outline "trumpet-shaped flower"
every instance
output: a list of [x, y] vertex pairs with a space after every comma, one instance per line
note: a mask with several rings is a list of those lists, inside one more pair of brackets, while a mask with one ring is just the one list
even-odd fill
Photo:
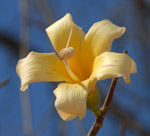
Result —
[[136, 64], [127, 54], [110, 52], [112, 43], [114, 39], [118, 38], [123, 35], [125, 31], [125, 27], [120, 27], [114, 24], [108, 20], [105, 20], [95, 23], [85, 35], [84, 31], [74, 23], [70, 14], [66, 14], [65, 16], [47, 28], [46, 31], [50, 39], [52, 44], [58, 55], [54, 53], [42, 53], [30, 52], [26, 58], [20, 60], [17, 65], [16, 69], [17, 73], [21, 79], [21, 90], [24, 91], [28, 88], [28, 84], [34, 82], [58, 82], [62, 81], [54, 91], [56, 97], [55, 106], [58, 112], [62, 119], [66, 120], [70, 120], [78, 116], [81, 120], [85, 116], [87, 105], [87, 98], [90, 93], [95, 91], [96, 82], [99, 80], [103, 80], [108, 78], [121, 77], [128, 83], [130, 82], [130, 73], [136, 73]]

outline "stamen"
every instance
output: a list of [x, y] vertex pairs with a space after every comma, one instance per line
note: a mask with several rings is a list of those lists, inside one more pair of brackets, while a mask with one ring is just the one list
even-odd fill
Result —
[[61, 60], [63, 60], [64, 63], [67, 71], [69, 75], [72, 79], [73, 80], [76, 82], [79, 82], [80, 80], [72, 71], [68, 63], [68, 59], [69, 59], [74, 56], [75, 52], [74, 48], [70, 47], [68, 47], [69, 45], [72, 33], [72, 31], [71, 29], [67, 43], [66, 48], [62, 49], [59, 53], [59, 56]]
[[72, 33], [72, 29], [71, 29], [67, 43], [66, 48], [68, 48], [70, 41]]
[[80, 81], [78, 77], [74, 74], [70, 68], [69, 64], [68, 63], [67, 59], [65, 59], [64, 62], [66, 69], [69, 75], [75, 82], [79, 82]]

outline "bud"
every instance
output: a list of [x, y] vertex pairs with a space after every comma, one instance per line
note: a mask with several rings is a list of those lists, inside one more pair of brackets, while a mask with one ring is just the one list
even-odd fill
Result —
[[101, 109], [99, 108], [100, 100], [100, 93], [97, 86], [96, 85], [95, 90], [91, 91], [88, 95], [87, 100], [87, 107], [90, 111], [91, 109], [95, 115], [95, 116], [99, 116], [101, 113]]
[[65, 60], [71, 58], [73, 55], [74, 57], [75, 52], [74, 48], [70, 47], [69, 48], [65, 48], [63, 49], [59, 52], [59, 56], [61, 60]]

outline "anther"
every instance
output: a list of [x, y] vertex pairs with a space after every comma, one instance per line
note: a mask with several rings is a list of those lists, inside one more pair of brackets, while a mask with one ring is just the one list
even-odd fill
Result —
[[59, 52], [59, 56], [61, 60], [65, 60], [70, 58], [74, 56], [75, 55], [75, 51], [74, 48], [70, 47], [69, 48], [65, 48], [63, 49]]

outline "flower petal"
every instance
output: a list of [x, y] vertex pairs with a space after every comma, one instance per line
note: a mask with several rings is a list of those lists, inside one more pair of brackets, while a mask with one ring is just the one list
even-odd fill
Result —
[[72, 29], [72, 33], [69, 45], [69, 47], [73, 47], [75, 50], [75, 55], [70, 59], [69, 60], [69, 64], [73, 72], [74, 73], [78, 76], [80, 76], [80, 72], [78, 64], [78, 60], [77, 60], [79, 55], [80, 45], [81, 47], [81, 42], [83, 41], [85, 34], [81, 28], [74, 23], [72, 19], [72, 16], [68, 13], [62, 18], [47, 28], [46, 31], [49, 38], [50, 39], [53, 46], [57, 53], [59, 54], [60, 51], [66, 47], [70, 32]]
[[64, 83], [60, 84], [54, 91], [54, 93], [56, 97], [55, 106], [59, 114], [63, 120], [70, 120], [78, 116], [80, 120], [81, 119], [85, 116], [86, 112], [86, 107], [88, 91], [88, 81], [90, 80], [86, 80], [78, 84], [74, 84]]
[[119, 77], [123, 76], [124, 80], [128, 83], [130, 82], [130, 75], [131, 73], [135, 73], [137, 72], [136, 67], [136, 63], [132, 60], [134, 59], [130, 58], [127, 54], [120, 53], [107, 52], [103, 53], [95, 59], [93, 66], [93, 71], [90, 78], [92, 80], [93, 80], [96, 84], [95, 79], [100, 80], [104, 80], [108, 78], [112, 78]]
[[23, 91], [27, 89], [28, 88], [28, 84], [33, 82], [56, 81], [64, 81], [71, 82], [71, 80], [68, 75], [65, 68], [63, 63], [59, 60], [55, 53], [42, 53], [30, 52], [27, 57], [19, 61], [17, 65], [16, 70], [18, 75], [21, 79], [21, 90]]
[[[83, 68], [83, 73], [85, 70], [85, 73], [89, 73], [89, 71], [87, 71], [87, 68], [90, 67], [93, 62], [95, 58], [96, 57], [102, 53], [106, 51], [110, 51], [111, 49], [111, 45], [114, 39], [118, 38], [122, 35], [123, 35], [125, 31], [125, 27], [120, 27], [112, 23], [112, 22], [108, 20], [105, 20], [98, 22], [94, 24], [93, 25], [90, 29], [86, 35], [82, 45], [80, 57], [80, 62]], [[88, 61], [86, 61], [87, 59], [88, 57]], [[90, 52], [90, 56], [89, 54]], [[89, 76], [88, 74], [87, 76]]]
[[79, 51], [80, 46], [81, 42], [83, 39], [85, 35], [82, 29], [82, 28], [79, 27], [73, 22], [72, 17], [69, 13], [64, 16], [64, 17], [57, 21], [46, 29], [47, 34], [49, 37], [53, 45], [53, 46], [58, 54], [59, 54], [60, 50], [61, 50], [66, 47], [66, 46], [70, 32], [72, 29], [72, 33], [70, 43], [69, 45], [75, 49], [76, 53]]

